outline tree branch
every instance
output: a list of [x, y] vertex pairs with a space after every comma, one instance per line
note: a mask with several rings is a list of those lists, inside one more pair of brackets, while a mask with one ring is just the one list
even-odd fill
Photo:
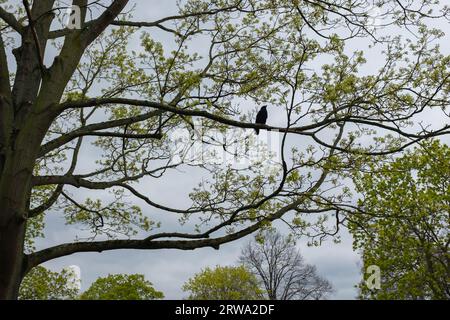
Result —
[[10, 136], [10, 127], [12, 126], [13, 118], [13, 107], [12, 102], [11, 89], [9, 77], [9, 71], [5, 49], [5, 48], [2, 36], [0, 34], [0, 175], [4, 164], [4, 148]]
[[46, 70], [45, 66], [44, 65], [43, 51], [40, 44], [39, 38], [37, 32], [35, 28], [35, 21], [33, 20], [31, 11], [30, 6], [28, 2], [28, 0], [23, 0], [23, 4], [25, 8], [29, 23], [29, 24], [36, 47], [36, 51], [40, 69], [41, 69], [41, 73], [44, 74]]
[[0, 6], [0, 18], [11, 27], [16, 31], [21, 34], [23, 33], [24, 29], [24, 28], [17, 20], [14, 15], [8, 12], [2, 8]]
[[146, 249], [144, 250], [167, 249], [192, 250], [205, 247], [211, 247], [215, 249], [219, 249], [220, 245], [239, 239], [256, 231], [263, 225], [268, 222], [274, 221], [293, 209], [301, 203], [303, 199], [298, 200], [280, 209], [275, 213], [246, 228], [228, 235], [210, 239], [188, 240], [171, 240], [149, 241], [151, 238], [131, 240], [114, 240], [90, 242], [80, 242], [63, 244], [42, 250], [26, 256], [26, 270], [28, 271], [32, 268], [40, 264], [50, 260], [80, 252], [98, 252], [121, 249]]
[[[143, 27], [156, 27], [168, 32], [181, 36], [177, 31], [164, 26], [162, 23], [170, 21], [180, 20], [193, 17], [198, 17], [208, 15], [214, 15], [220, 12], [224, 12], [232, 10], [237, 10], [239, 3], [238, 5], [234, 5], [223, 8], [219, 8], [189, 13], [178, 15], [169, 16], [152, 22], [134, 21], [116, 20], [111, 22], [110, 25], [121, 26], [128, 26], [140, 28]], [[63, 37], [74, 31], [67, 28], [50, 32], [50, 38], [54, 38]], [[90, 21], [84, 26], [90, 27], [95, 21]]]
[[[321, 121], [308, 125], [290, 128], [278, 127], [252, 123], [246, 123], [230, 119], [201, 110], [192, 110], [179, 108], [163, 103], [132, 99], [122, 98], [95, 98], [93, 99], [78, 101], [73, 101], [54, 106], [55, 109], [61, 111], [72, 108], [84, 108], [112, 104], [122, 104], [136, 106], [149, 107], [181, 115], [202, 117], [224, 124], [241, 128], [256, 128], [264, 130], [284, 132], [299, 134], [312, 137], [317, 143], [328, 148], [333, 147], [316, 136], [316, 132], [307, 132], [316, 129], [322, 129], [330, 124], [350, 122], [348, 123], [362, 124], [379, 128], [394, 132], [402, 136], [414, 140], [408, 143], [401, 147], [403, 149], [412, 144], [424, 139], [437, 136], [449, 134], [450, 125], [446, 125], [438, 130], [423, 134], [414, 134], [405, 132], [397, 127], [385, 125], [381, 119], [364, 119], [349, 115], [336, 118], [336, 113], [333, 112], [334, 117], [327, 117]], [[380, 152], [374, 152], [352, 151], [352, 150], [335, 146], [337, 150], [348, 153], [355, 153], [369, 155], [383, 155], [397, 152], [402, 149], [391, 150]]]
[[99, 181], [97, 182], [84, 179], [81, 176], [68, 174], [69, 175], [51, 176], [32, 176], [32, 187], [43, 185], [70, 185], [77, 188], [84, 188], [92, 190], [102, 190], [117, 187], [125, 189], [131, 192], [135, 196], [145, 201], [148, 205], [165, 211], [184, 214], [200, 212], [202, 210], [177, 209], [161, 205], [153, 201], [140, 193], [135, 189], [127, 184], [128, 181], [135, 181], [149, 174], [148, 172], [144, 171], [137, 175], [124, 177], [113, 181]]
[[[183, 109], [162, 103], [142, 100], [119, 98], [101, 98], [97, 99], [95, 98], [82, 101], [72, 101], [57, 105], [54, 106], [55, 109], [61, 111], [73, 108], [76, 109], [112, 104], [123, 104], [135, 106], [149, 107], [185, 116], [197, 116], [213, 120], [220, 123], [242, 128], [255, 128], [278, 131], [286, 131], [286, 128], [280, 127], [274, 127], [261, 124], [247, 123], [225, 118], [224, 117], [212, 114], [206, 111]], [[296, 133], [297, 130], [289, 129], [288, 132]]]
[[114, 0], [112, 4], [102, 13], [100, 17], [93, 21], [93, 23], [87, 28], [83, 29], [82, 36], [84, 49], [101, 34], [114, 20], [121, 12], [127, 4], [129, 0]]
[[138, 135], [128, 135], [112, 132], [98, 132], [96, 131], [101, 130], [128, 125], [146, 120], [152, 117], [158, 116], [162, 113], [159, 111], [153, 111], [141, 115], [128, 118], [108, 121], [87, 125], [68, 133], [48, 142], [42, 146], [39, 153], [39, 157], [43, 156], [47, 153], [69, 142], [78, 137], [85, 136], [101, 136], [124, 137], [140, 139], [147, 138], [157, 139], [161, 138], [161, 133]]
[[61, 184], [56, 187], [54, 191], [45, 203], [42, 204], [37, 207], [30, 210], [28, 214], [28, 218], [32, 218], [37, 216], [47, 210], [57, 201], [63, 190], [64, 186], [65, 185]]
[[9, 70], [6, 53], [6, 49], [3, 40], [2, 36], [0, 34], [0, 96], [2, 96], [9, 99], [11, 98], [11, 94], [10, 77]]

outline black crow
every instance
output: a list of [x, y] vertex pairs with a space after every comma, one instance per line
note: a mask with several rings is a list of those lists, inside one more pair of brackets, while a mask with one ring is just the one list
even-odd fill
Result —
[[[255, 123], [258, 124], [265, 124], [268, 116], [268, 113], [266, 107], [268, 106], [262, 106], [262, 107], [259, 111], [256, 116], [256, 120]], [[256, 133], [258, 136], [259, 132], [259, 129], [257, 128], [255, 128]]]

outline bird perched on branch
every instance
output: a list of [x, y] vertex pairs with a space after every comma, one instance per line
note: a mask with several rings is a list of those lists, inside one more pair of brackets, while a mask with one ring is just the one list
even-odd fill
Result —
[[[256, 116], [256, 120], [255, 123], [258, 124], [265, 124], [268, 116], [267, 108], [266, 104], [265, 106], [262, 106], [262, 107], [259, 111]], [[259, 132], [259, 129], [257, 128], [255, 128], [256, 133], [258, 136]]]

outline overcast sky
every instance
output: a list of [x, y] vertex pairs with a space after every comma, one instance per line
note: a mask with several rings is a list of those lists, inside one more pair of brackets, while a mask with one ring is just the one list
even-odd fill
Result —
[[[208, 266], [213, 267], [217, 265], [231, 265], [236, 263], [242, 246], [254, 236], [249, 236], [238, 241], [224, 245], [218, 250], [208, 248], [191, 251], [169, 250], [146, 251], [140, 250], [120, 250], [101, 253], [80, 253], [54, 260], [45, 264], [48, 268], [57, 271], [70, 265], [77, 265], [81, 268], [82, 290], [86, 290], [96, 278], [115, 273], [137, 273], [144, 274], [148, 280], [152, 282], [156, 289], [163, 291], [167, 299], [180, 299], [187, 295], [180, 290], [184, 282], [195, 273]], [[319, 247], [307, 247], [305, 239], [299, 239], [298, 246], [307, 263], [316, 265], [320, 274], [328, 279], [334, 285], [335, 291], [331, 298], [338, 299], [354, 299], [357, 293], [354, 287], [361, 279], [358, 254], [353, 251], [351, 238], [345, 230], [342, 233], [342, 242], [336, 245], [330, 241]], [[174, 207], [184, 207], [186, 203], [182, 198], [174, 195], [185, 194], [190, 186], [179, 182], [176, 176], [169, 175], [156, 185], [146, 183], [143, 187], [160, 203], [169, 204]], [[38, 247], [42, 248], [73, 240], [80, 231], [75, 227], [65, 225], [63, 217], [55, 212], [47, 214], [46, 221], [46, 238], [38, 240]], [[167, 15], [176, 14], [175, 1], [131, 1], [137, 5], [134, 19], [152, 21]], [[163, 222], [163, 229], [172, 230], [177, 227], [177, 220], [165, 216], [161, 218]], [[170, 40], [161, 33], [152, 29], [156, 37], [170, 46]], [[83, 162], [89, 163], [90, 154], [87, 147], [83, 156]], [[90, 192], [71, 190], [81, 198]], [[186, 172], [187, 177], [191, 176], [195, 180], [195, 172]], [[272, 114], [271, 125], [276, 125], [276, 117]], [[446, 44], [442, 51], [448, 53], [450, 45]], [[132, 39], [132, 44], [138, 48], [138, 43], [136, 39]], [[376, 54], [374, 54], [369, 58], [376, 59]], [[358, 47], [359, 43], [354, 43], [353, 47]], [[286, 231], [278, 224], [282, 232]]]

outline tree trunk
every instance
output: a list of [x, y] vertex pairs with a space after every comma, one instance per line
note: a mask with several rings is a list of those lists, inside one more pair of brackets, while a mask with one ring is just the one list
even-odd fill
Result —
[[[1, 259], [0, 264], [0, 300], [8, 300], [17, 299], [18, 296], [19, 286], [22, 279], [23, 259], [23, 248], [25, 228], [25, 221], [17, 221], [16, 219], [12, 218], [6, 226], [2, 226], [2, 230], [0, 233], [0, 255]], [[2, 215], [9, 214], [10, 217], [14, 215], [14, 210], [2, 208]]]
[[23, 260], [23, 254], [26, 219], [26, 213], [28, 198], [29, 183], [31, 172], [24, 171], [21, 173], [15, 170], [19, 165], [6, 160], [0, 180], [0, 299], [17, 299], [19, 286], [22, 278]]
[[32, 172], [40, 143], [41, 136], [37, 119], [33, 119], [34, 123], [32, 122], [24, 123], [19, 133], [14, 134], [9, 145], [5, 148], [6, 152], [5, 159], [0, 178], [0, 299], [17, 299], [19, 286], [24, 274], [24, 243], [27, 217], [29, 206]]
[[[36, 17], [40, 17], [39, 23], [34, 24], [34, 31], [39, 35], [40, 48], [36, 44], [31, 27], [28, 27], [22, 35], [22, 43], [20, 47], [13, 50], [17, 65], [16, 73], [12, 90], [9, 87], [9, 80], [3, 83], [0, 89], [0, 144], [0, 299], [17, 299], [20, 282], [24, 274], [24, 243], [27, 217], [30, 198], [30, 184], [37, 153], [46, 128], [51, 120], [42, 121], [42, 117], [32, 113], [36, 106], [36, 101], [42, 77], [42, 70], [37, 50], [41, 50], [40, 56], [44, 55], [49, 27], [53, 19], [53, 14], [46, 14], [53, 6], [53, 1], [41, 1], [33, 3], [32, 14]], [[6, 56], [2, 55], [2, 65], [7, 66]], [[3, 75], [3, 79], [9, 79], [9, 75]]]

